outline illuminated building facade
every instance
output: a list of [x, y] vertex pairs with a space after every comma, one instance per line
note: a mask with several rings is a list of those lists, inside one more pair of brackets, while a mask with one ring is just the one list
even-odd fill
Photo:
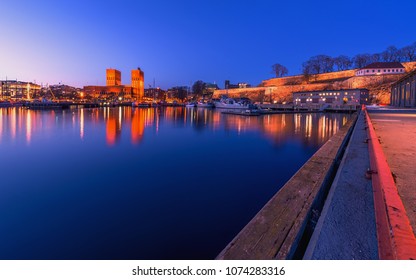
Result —
[[119, 70], [113, 69], [106, 69], [106, 85], [109, 86], [120, 86], [121, 84], [121, 73]]
[[416, 70], [410, 73], [393, 84], [391, 90], [391, 105], [399, 107], [416, 107]]
[[91, 96], [94, 98], [117, 98], [128, 99], [132, 98], [136, 100], [141, 100], [144, 95], [144, 72], [140, 68], [132, 70], [131, 75], [131, 85], [121, 85], [121, 71], [114, 69], [106, 69], [106, 86], [84, 86], [84, 92], [87, 96]]
[[131, 77], [132, 81], [131, 82], [131, 86], [133, 90], [133, 98], [137, 100], [141, 100], [144, 96], [144, 72], [139, 68], [138, 68], [131, 71]]
[[302, 109], [319, 110], [329, 108], [355, 108], [361, 106], [361, 104], [368, 104], [369, 100], [369, 89], [341, 89], [339, 90], [329, 90], [315, 91], [293, 92], [293, 100], [295, 109]]
[[375, 62], [377, 63], [372, 63], [364, 67], [357, 70], [356, 72], [356, 76], [380, 75], [402, 74], [406, 73], [405, 72], [405, 67], [399, 62]]
[[31, 99], [36, 93], [40, 92], [41, 88], [41, 86], [34, 83], [27, 82], [14, 80], [2, 80], [0, 85], [0, 98], [3, 99], [9, 99], [13, 98], [20, 99]]

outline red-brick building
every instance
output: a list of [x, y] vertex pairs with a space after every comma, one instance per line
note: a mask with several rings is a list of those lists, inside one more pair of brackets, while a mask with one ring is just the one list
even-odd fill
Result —
[[84, 86], [84, 93], [88, 96], [92, 96], [93, 98], [108, 97], [122, 97], [130, 99], [141, 100], [144, 95], [144, 72], [139, 68], [138, 68], [131, 71], [131, 85], [121, 85], [121, 71], [114, 69], [106, 69], [106, 86]]

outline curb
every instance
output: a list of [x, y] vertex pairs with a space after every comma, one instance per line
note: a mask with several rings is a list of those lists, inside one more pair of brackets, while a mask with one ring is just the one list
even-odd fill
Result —
[[416, 240], [402, 201], [400, 197], [389, 167], [381, 146], [378, 139], [368, 113], [366, 109], [364, 109], [366, 115], [370, 162], [371, 170], [367, 173], [371, 174], [372, 183], [374, 195], [374, 206], [375, 210], [377, 234], [379, 253], [379, 258], [383, 260], [393, 259], [402, 260], [416, 260]]

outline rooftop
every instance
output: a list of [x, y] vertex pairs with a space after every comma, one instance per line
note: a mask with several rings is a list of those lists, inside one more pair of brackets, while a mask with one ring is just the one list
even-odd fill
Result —
[[378, 68], [376, 69], [385, 68], [406, 68], [399, 62], [374, 62], [376, 63], [372, 63], [360, 69], [373, 69]]
[[302, 91], [292, 92], [295, 93], [310, 93], [327, 92], [344, 91], [358, 91], [356, 90], [364, 91], [368, 91], [368, 89], [364, 88], [352, 88], [348, 89], [330, 89], [316, 90], [306, 91]]

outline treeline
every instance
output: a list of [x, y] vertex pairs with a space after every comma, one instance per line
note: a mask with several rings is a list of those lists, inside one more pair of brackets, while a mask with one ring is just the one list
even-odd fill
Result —
[[340, 71], [364, 67], [369, 64], [376, 62], [404, 62], [416, 60], [416, 42], [411, 45], [399, 49], [394, 46], [390, 46], [384, 51], [380, 53], [370, 54], [367, 53], [363, 54], [358, 54], [351, 58], [344, 55], [333, 57], [326, 55], [320, 55], [314, 56], [302, 64], [302, 70], [304, 75], [327, 73], [327, 72]]
[[[416, 42], [412, 44], [399, 49], [394, 46], [390, 46], [384, 51], [380, 53], [370, 54], [367, 53], [363, 54], [358, 54], [353, 57], [349, 57], [344, 55], [333, 57], [326, 55], [321, 55], [313, 56], [302, 64], [302, 72], [305, 76], [330, 72], [347, 70], [364, 67], [369, 64], [376, 62], [401, 62], [416, 61]], [[274, 74], [279, 78], [288, 74], [288, 71], [286, 67], [278, 63], [271, 66]]]

